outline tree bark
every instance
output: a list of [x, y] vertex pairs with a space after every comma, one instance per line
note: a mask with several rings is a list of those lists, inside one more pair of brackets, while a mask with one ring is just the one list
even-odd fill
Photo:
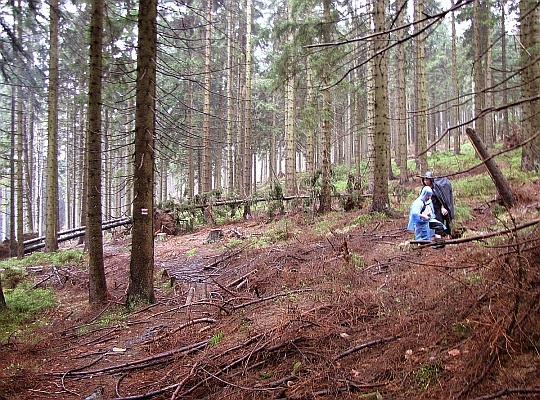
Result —
[[[540, 31], [539, 23], [540, 15], [540, 8], [537, 1], [533, 0], [521, 0], [519, 4], [521, 24], [520, 27], [521, 53], [522, 81], [522, 95], [526, 98], [536, 98], [536, 99], [523, 105], [523, 125], [524, 139], [531, 137], [540, 131], [540, 100], [537, 99], [540, 94], [540, 37], [539, 39]], [[521, 168], [525, 171], [540, 171], [540, 135], [522, 147], [522, 153]]]
[[90, 61], [88, 107], [88, 126], [87, 139], [88, 169], [87, 210], [86, 231], [88, 242], [89, 259], [88, 263], [89, 277], [89, 303], [96, 303], [104, 302], [107, 298], [107, 288], [105, 276], [103, 253], [102, 216], [102, 191], [101, 174], [102, 158], [101, 143], [102, 133], [101, 129], [102, 75], [102, 54], [103, 30], [104, 0], [92, 0], [92, 7], [90, 41]]
[[[459, 94], [458, 77], [457, 54], [456, 20], [455, 16], [455, 12], [452, 12], [451, 20], [452, 42], [452, 83], [453, 93], [452, 118], [451, 126], [457, 126], [459, 122], [459, 114], [460, 110], [459, 105]], [[455, 128], [453, 131], [453, 151], [455, 155], [459, 155], [461, 152], [461, 139], [460, 128]], [[454, 0], [451, 3], [452, 9], [454, 6]]]
[[253, 18], [252, 16], [253, 10], [253, 0], [246, 0], [246, 57], [245, 64], [246, 68], [245, 85], [246, 94], [245, 101], [245, 130], [244, 139], [245, 143], [244, 148], [245, 152], [244, 159], [244, 184], [245, 196], [250, 196], [253, 191], [252, 188], [256, 185], [252, 185], [252, 156], [251, 131], [252, 119], [251, 115], [252, 95], [252, 29]]
[[154, 159], [155, 108], [157, 39], [157, 0], [139, 0], [137, 75], [136, 96], [134, 186], [132, 250], [130, 264], [130, 277], [127, 292], [127, 305], [132, 306], [140, 302], [151, 303], [155, 302], [155, 297], [153, 285], [154, 259], [153, 218]]
[[228, 180], [227, 191], [230, 197], [234, 192], [234, 155], [233, 132], [234, 105], [233, 96], [233, 78], [234, 74], [233, 65], [233, 56], [234, 52], [233, 39], [233, 11], [230, 7], [227, 17], [228, 29], [227, 42], [227, 129], [227, 174]]
[[[322, 165], [321, 184], [320, 205], [319, 212], [323, 213], [331, 211], [331, 159], [331, 136], [332, 132], [331, 119], [331, 104], [330, 89], [326, 88], [323, 93], [322, 118]], [[330, 32], [329, 32], [331, 20], [330, 9], [331, 0], [323, 0], [323, 12], [324, 28], [322, 34], [322, 41], [326, 43], [330, 42]], [[328, 75], [330, 68], [329, 54], [325, 54], [326, 59], [323, 64], [322, 79], [323, 85], [327, 87], [330, 79]]]
[[[285, 168], [286, 194], [291, 195], [296, 194], [296, 159], [295, 155], [296, 151], [295, 128], [295, 90], [294, 86], [295, 76], [292, 69], [295, 64], [295, 60], [293, 55], [289, 54], [287, 77], [285, 83], [285, 105], [286, 109], [285, 124], [285, 141], [286, 151]], [[292, 0], [287, 0], [287, 16], [289, 23], [293, 23]], [[288, 39], [289, 42], [293, 40], [293, 35], [291, 30], [289, 30]]]
[[[388, 211], [389, 205], [388, 182], [390, 138], [388, 115], [388, 97], [387, 90], [388, 82], [387, 59], [386, 53], [382, 51], [387, 45], [387, 37], [381, 34], [375, 45], [374, 72], [375, 94], [375, 117], [374, 150], [373, 160], [374, 168], [374, 183], [372, 201], [372, 211], [379, 212], [383, 212]], [[374, 28], [376, 33], [383, 33], [386, 29], [385, 0], [375, 2], [374, 8]]]
[[[414, 91], [415, 95], [415, 102], [416, 138], [415, 145], [416, 167], [418, 171], [424, 172], [428, 169], [427, 158], [427, 117], [426, 110], [427, 106], [425, 80], [426, 59], [425, 54], [425, 50], [426, 34], [420, 31], [424, 27], [420, 24], [415, 24], [414, 30], [415, 36], [415, 87]], [[414, 5], [414, 20], [418, 21], [424, 18], [424, 0], [415, 0]]]
[[59, 14], [58, 9], [58, 0], [50, 0], [50, 24], [49, 73], [48, 96], [48, 135], [47, 139], [48, 147], [47, 153], [46, 186], [45, 247], [45, 252], [55, 252], [58, 248], [57, 235], [59, 222], [58, 219], [59, 212], [58, 185], [58, 78], [59, 74], [58, 65]]
[[493, 159], [491, 157], [483, 143], [472, 128], [467, 128], [466, 132], [480, 158], [484, 163], [494, 183], [502, 203], [508, 207], [512, 207], [514, 201], [512, 192], [505, 178]]
[[[400, 29], [398, 39], [400, 42], [396, 51], [397, 65], [397, 80], [396, 84], [397, 98], [397, 156], [398, 166], [400, 170], [399, 181], [402, 185], [408, 181], [407, 158], [407, 144], [407, 104], [405, 68], [405, 29]], [[399, 13], [397, 20], [397, 26], [405, 26], [406, 0], [400, 0], [398, 9]]]
[[203, 88], [204, 92], [203, 117], [203, 132], [202, 177], [202, 190], [205, 194], [212, 189], [211, 158], [210, 129], [210, 121], [211, 75], [211, 50], [212, 4], [212, 0], [206, 0], [206, 18], [205, 41], [204, 74], [204, 79]]

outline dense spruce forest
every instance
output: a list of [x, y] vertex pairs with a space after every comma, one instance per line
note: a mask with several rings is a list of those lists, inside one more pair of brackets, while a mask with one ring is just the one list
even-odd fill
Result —
[[90, 259], [91, 301], [103, 299], [106, 288], [103, 276], [102, 223], [123, 216], [131, 217], [134, 229], [131, 298], [152, 299], [154, 207], [187, 202], [205, 203], [220, 198], [251, 199], [264, 191], [316, 196], [320, 214], [332, 209], [332, 171], [337, 164], [349, 167], [359, 190], [370, 196], [372, 212], [389, 210], [389, 177], [405, 184], [412, 175], [428, 171], [427, 155], [444, 149], [459, 154], [465, 127], [471, 127], [487, 150], [504, 141], [523, 147], [521, 167], [524, 171], [539, 170], [539, 14], [537, 2], [531, 0], [496, 2], [475, 0], [454, 2], [420, 1], [371, 2], [353, 1], [216, 2], [143, 0], [139, 2], [75, 1], [17, 1], [1, 4], [2, 44], [0, 49], [2, 133], [2, 236], [9, 241], [9, 255], [23, 257], [25, 236], [43, 235], [45, 252], [57, 250], [59, 231], [85, 225]]
[[[540, 193], [540, 4], [537, 0], [399, 0], [391, 1], [333, 0], [233, 1], [221, 0], [14, 0], [0, 2], [0, 205], [0, 303], [0, 400], [39, 399], [455, 399], [538, 398], [540, 391], [539, 197]], [[455, 201], [452, 234], [438, 241], [418, 240], [406, 227], [427, 172], [452, 182]]]

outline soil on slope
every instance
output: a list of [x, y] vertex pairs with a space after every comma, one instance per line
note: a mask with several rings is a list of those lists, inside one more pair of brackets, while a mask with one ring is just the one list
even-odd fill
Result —
[[[405, 231], [406, 215], [394, 219], [370, 218], [365, 210], [314, 217], [291, 209], [278, 230], [261, 214], [242, 222], [201, 229], [194, 233], [168, 237], [155, 243], [156, 303], [126, 313], [123, 307], [129, 272], [129, 239], [118, 234], [108, 239], [105, 254], [110, 303], [102, 308], [87, 306], [86, 272], [76, 265], [56, 272], [49, 268], [35, 276], [35, 281], [55, 289], [60, 304], [41, 318], [50, 322], [22, 338], [16, 333], [0, 347], [0, 399], [390, 399], [486, 399], [499, 397], [532, 399], [540, 395], [540, 287], [539, 227], [494, 239], [449, 245], [441, 249], [411, 247], [412, 233]], [[538, 218], [539, 182], [515, 188], [517, 203], [512, 212], [518, 223]], [[470, 236], [491, 232], [498, 225], [490, 204], [477, 204], [473, 218], [462, 226]], [[221, 229], [222, 236], [209, 241], [212, 229]], [[500, 230], [512, 225], [512, 221], [498, 221]]]

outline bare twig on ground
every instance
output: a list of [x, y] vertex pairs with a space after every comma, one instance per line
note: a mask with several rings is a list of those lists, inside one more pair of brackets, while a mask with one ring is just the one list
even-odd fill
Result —
[[334, 362], [342, 358], [361, 350], [365, 348], [373, 346], [379, 344], [391, 342], [400, 339], [400, 337], [398, 336], [392, 336], [390, 337], [389, 337], [378, 339], [373, 340], [354, 347], [347, 350], [346, 351], [339, 354], [331, 360]]
[[500, 397], [517, 394], [540, 394], [540, 388], [506, 388], [494, 393], [474, 398], [473, 400], [487, 400], [496, 399]]

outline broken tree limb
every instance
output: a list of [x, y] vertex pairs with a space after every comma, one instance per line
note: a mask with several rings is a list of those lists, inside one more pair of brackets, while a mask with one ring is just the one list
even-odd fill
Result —
[[[70, 376], [79, 375], [90, 375], [107, 372], [114, 373], [128, 369], [133, 369], [138, 367], [143, 368], [147, 366], [146, 363], [169, 358], [177, 354], [184, 352], [190, 352], [201, 349], [207, 346], [208, 341], [203, 341], [192, 344], [176, 349], [168, 351], [152, 356], [137, 360], [132, 361], [117, 365], [86, 371], [76, 371], [60, 374]], [[52, 375], [56, 375], [59, 373], [52, 373]]]
[[409, 243], [414, 244], [421, 244], [417, 248], [422, 248], [428, 246], [436, 244], [442, 244], [446, 245], [451, 244], [457, 244], [474, 241], [481, 240], [492, 237], [506, 234], [520, 230], [540, 223], [540, 218], [515, 226], [515, 227], [503, 230], [469, 237], [463, 238], [446, 240], [442, 240], [438, 242], [421, 240], [414, 240]]
[[509, 395], [526, 394], [540, 394], [540, 388], [507, 388], [494, 393], [478, 397], [473, 400], [487, 400], [496, 399], [505, 396]]
[[251, 305], [263, 302], [277, 298], [291, 295], [292, 294], [300, 293], [308, 291], [312, 291], [314, 289], [301, 289], [297, 290], [294, 290], [286, 292], [280, 293], [266, 297], [251, 301], [237, 305], [233, 306], [231, 309], [236, 310], [247, 307]]
[[384, 343], [388, 343], [399, 339], [401, 338], [398, 336], [392, 336], [390, 337], [389, 337], [378, 339], [373, 340], [354, 347], [347, 350], [346, 351], [339, 354], [332, 359], [332, 363], [351, 354], [361, 350], [365, 348]]
[[466, 132], [477, 153], [484, 164], [494, 183], [503, 204], [508, 207], [512, 207], [514, 200], [512, 192], [507, 182], [502, 173], [492, 158], [481, 140], [472, 128], [467, 128]]

